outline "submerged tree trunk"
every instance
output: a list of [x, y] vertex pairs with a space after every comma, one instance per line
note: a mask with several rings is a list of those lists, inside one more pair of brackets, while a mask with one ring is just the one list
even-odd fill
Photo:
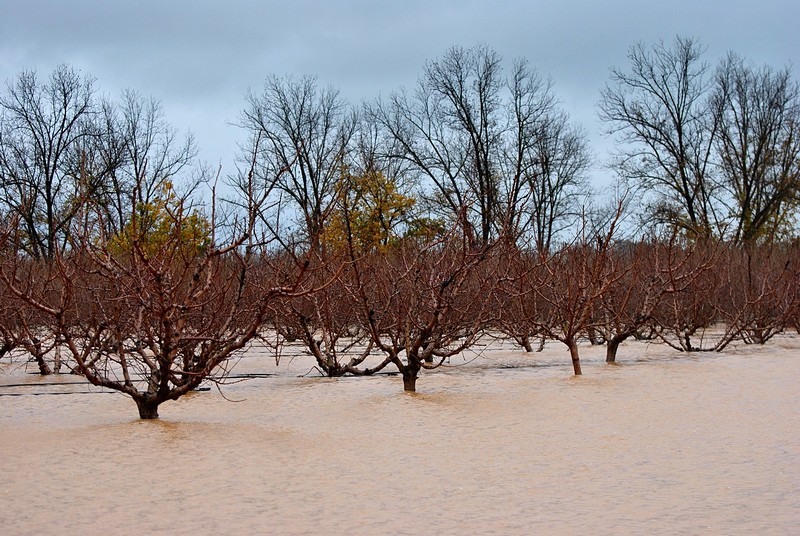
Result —
[[622, 342], [628, 338], [628, 335], [617, 334], [609, 340], [607, 345], [606, 362], [609, 363], [616, 363], [616, 354], [619, 347]]
[[571, 358], [574, 372], [574, 375], [582, 375], [581, 366], [579, 356], [577, 343], [575, 341], [571, 341], [567, 343], [569, 349]]
[[416, 383], [418, 376], [418, 370], [410, 370], [406, 369], [402, 373], [404, 387], [404, 391], [409, 392], [416, 392]]
[[44, 355], [38, 354], [34, 356], [39, 369], [39, 372], [41, 376], [51, 375], [53, 372], [49, 365], [46, 363]]
[[587, 328], [587, 334], [591, 344], [596, 346], [604, 344], [606, 342], [605, 338], [597, 329], [591, 328]]
[[135, 399], [139, 413], [140, 419], [159, 419], [158, 411], [158, 407], [160, 403], [153, 399], [149, 398], [137, 398]]
[[545, 347], [547, 340], [545, 336], [542, 334], [539, 338], [539, 343], [536, 351], [538, 353], [543, 351]]

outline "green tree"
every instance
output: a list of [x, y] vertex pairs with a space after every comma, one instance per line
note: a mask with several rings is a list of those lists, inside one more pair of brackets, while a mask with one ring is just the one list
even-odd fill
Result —
[[162, 253], [172, 254], [165, 248], [177, 248], [185, 255], [189, 256], [203, 254], [212, 244], [212, 230], [210, 221], [198, 211], [190, 206], [186, 198], [177, 195], [171, 182], [167, 181], [162, 184], [150, 202], [137, 204], [133, 215], [122, 231], [111, 239], [111, 252], [116, 253], [133, 253], [134, 250], [148, 258], [153, 258]]
[[347, 171], [343, 172], [339, 182], [339, 199], [326, 233], [327, 242], [335, 246], [341, 246], [351, 241], [355, 248], [360, 251], [367, 251], [382, 248], [391, 244], [402, 236], [404, 227], [407, 222], [416, 203], [414, 198], [400, 192], [396, 181], [384, 175], [381, 171], [370, 170], [362, 174], [354, 174]]

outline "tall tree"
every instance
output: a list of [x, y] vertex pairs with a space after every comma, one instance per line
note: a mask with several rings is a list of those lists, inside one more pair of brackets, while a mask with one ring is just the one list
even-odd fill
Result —
[[576, 212], [578, 195], [588, 190], [584, 173], [590, 164], [591, 160], [585, 133], [582, 129], [569, 123], [568, 116], [563, 112], [554, 112], [541, 122], [538, 131], [532, 138], [533, 167], [524, 177], [526, 182], [529, 196], [526, 213], [530, 215], [532, 222], [528, 226], [531, 230], [537, 251], [541, 253], [548, 252], [555, 237], [571, 220], [569, 216], [578, 217]]
[[726, 199], [732, 220], [732, 237], [735, 243], [747, 243], [760, 238], [774, 236], [777, 231], [791, 223], [789, 218], [798, 205], [800, 190], [800, 88], [788, 69], [776, 71], [767, 66], [756, 68], [746, 64], [742, 58], [732, 53], [718, 67], [713, 102], [715, 111], [718, 115], [719, 133], [717, 140], [722, 183], [727, 194]]
[[94, 104], [94, 80], [65, 65], [60, 65], [43, 82], [34, 71], [25, 71], [7, 85], [6, 92], [0, 96], [0, 200], [9, 212], [17, 215], [26, 235], [20, 246], [33, 257], [52, 259], [60, 243], [64, 242], [71, 221], [79, 209], [80, 185], [75, 173], [74, 151], [91, 133], [89, 126], [96, 111]]
[[718, 220], [713, 202], [714, 188], [711, 175], [716, 124], [707, 104], [711, 83], [708, 66], [701, 61], [702, 49], [696, 41], [678, 36], [670, 47], [662, 42], [650, 48], [638, 43], [629, 50], [630, 70], [612, 69], [610, 81], [601, 92], [600, 117], [607, 125], [609, 133], [619, 134], [622, 145], [616, 164], [621, 175], [634, 181], [655, 198], [651, 215], [661, 222], [680, 229], [693, 237], [708, 237], [714, 232]]
[[[545, 81], [523, 60], [515, 61], [510, 78], [503, 74], [501, 55], [485, 46], [469, 49], [453, 47], [440, 58], [426, 64], [415, 91], [394, 93], [387, 100], [369, 108], [370, 115], [382, 128], [389, 140], [387, 144], [391, 157], [407, 162], [427, 187], [425, 191], [429, 209], [451, 223], [466, 214], [466, 222], [476, 244], [486, 244], [502, 233], [519, 236], [530, 230], [530, 226], [538, 221], [530, 216], [530, 211], [540, 208], [530, 204], [532, 187], [538, 187], [543, 177], [541, 150], [560, 150], [561, 146], [538, 143], [553, 132], [547, 127], [555, 125], [554, 119], [564, 114], [556, 109], [551, 83]], [[564, 156], [548, 153], [548, 159]]]
[[[274, 76], [267, 77], [262, 94], [249, 93], [246, 98], [246, 105], [241, 115], [241, 126], [250, 133], [250, 147], [246, 150], [249, 169], [255, 172], [239, 181], [240, 190], [255, 186], [266, 191], [271, 189], [292, 202], [290, 207], [298, 212], [301, 238], [317, 243], [326, 217], [337, 196], [337, 184], [344, 166], [356, 124], [353, 112], [341, 97], [338, 90], [330, 87], [320, 88], [316, 78], [307, 76], [299, 79]], [[255, 163], [255, 167], [250, 166], [250, 159]]]
[[97, 104], [97, 112], [89, 126], [91, 135], [86, 137], [76, 149], [73, 167], [75, 176], [79, 177], [85, 200], [95, 205], [95, 209], [103, 209], [101, 214], [107, 233], [119, 233], [130, 221], [134, 196], [136, 204], [142, 206], [153, 202], [165, 188], [169, 189], [186, 177], [182, 173], [191, 168], [197, 153], [192, 133], [181, 136], [175, 127], [168, 123], [161, 103], [152, 97], [147, 98], [132, 90], [125, 90], [118, 101], [104, 99]]

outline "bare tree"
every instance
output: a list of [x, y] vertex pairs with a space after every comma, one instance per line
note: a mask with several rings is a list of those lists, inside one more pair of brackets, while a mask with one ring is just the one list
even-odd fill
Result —
[[615, 362], [618, 349], [623, 342], [638, 332], [651, 319], [652, 311], [659, 301], [666, 288], [658, 274], [661, 253], [659, 245], [643, 242], [615, 244], [610, 254], [614, 256], [616, 267], [621, 273], [614, 283], [601, 295], [594, 313], [591, 327], [601, 334], [607, 345], [606, 362], [611, 363]]
[[18, 347], [17, 340], [17, 328], [15, 316], [19, 308], [12, 294], [6, 292], [4, 288], [0, 288], [0, 359], [5, 357]]
[[718, 293], [714, 300], [719, 320], [725, 324], [724, 336], [714, 349], [721, 350], [735, 340], [741, 340], [748, 344], [764, 344], [786, 327], [796, 296], [794, 281], [795, 259], [789, 256], [787, 248], [778, 244], [749, 245], [744, 248], [728, 247], [718, 269], [723, 280], [717, 289]]
[[[285, 196], [289, 203], [281, 201], [280, 206], [296, 212], [300, 222], [300, 234], [302, 238], [313, 242], [319, 239], [326, 216], [337, 196], [337, 183], [344, 168], [356, 126], [356, 118], [337, 90], [331, 87], [320, 88], [315, 77], [292, 78], [273, 76], [267, 78], [262, 94], [249, 93], [246, 97], [246, 105], [241, 115], [240, 125], [251, 134], [246, 157], [248, 166], [255, 174], [254, 180], [265, 190], [274, 189], [281, 199]], [[251, 187], [240, 180], [238, 186], [242, 190]], [[249, 166], [254, 157], [255, 169]]]
[[[276, 302], [274, 320], [276, 330], [281, 339], [290, 338], [301, 342], [307, 353], [313, 357], [319, 370], [328, 377], [339, 377], [347, 374], [358, 375], [369, 375], [379, 371], [389, 364], [388, 359], [375, 368], [362, 366], [370, 356], [373, 346], [372, 338], [360, 321], [358, 311], [360, 306], [357, 284], [352, 280], [353, 268], [349, 259], [342, 256], [336, 256], [321, 262], [318, 270], [308, 276], [310, 284], [319, 288], [316, 292], [293, 300]], [[362, 256], [356, 260], [363, 268], [372, 259]]]
[[[545, 212], [552, 212], [552, 221], [563, 217], [566, 192], [585, 168], [586, 147], [579, 130], [566, 127], [566, 114], [557, 110], [551, 82], [543, 80], [524, 60], [515, 61], [510, 77], [504, 75], [500, 55], [484, 45], [469, 49], [453, 47], [439, 59], [427, 63], [414, 93], [400, 92], [367, 109], [370, 117], [382, 128], [388, 140], [385, 145], [391, 159], [405, 161], [422, 179], [422, 196], [429, 210], [449, 223], [457, 223], [466, 210], [469, 230], [476, 244], [487, 244], [500, 235], [521, 236], [530, 231], [530, 225], [539, 224]], [[535, 196], [544, 182], [560, 183], [556, 196]]]
[[673, 294], [685, 292], [696, 279], [715, 266], [717, 259], [713, 256], [706, 257], [707, 262], [695, 264], [698, 249], [704, 248], [708, 245], [703, 243], [683, 244], [674, 234], [667, 240], [650, 239], [634, 243], [617, 243], [611, 251], [620, 275], [602, 295], [593, 320], [593, 328], [602, 333], [607, 345], [606, 362], [615, 363], [619, 345], [629, 338], [643, 335], [654, 336], [659, 331], [655, 323], [656, 313], [663, 301]]
[[161, 103], [151, 97], [147, 98], [132, 90], [125, 90], [118, 102], [106, 100], [102, 102], [102, 112], [95, 125], [96, 134], [92, 140], [92, 145], [83, 152], [84, 158], [92, 157], [91, 164], [83, 173], [103, 180], [96, 181], [97, 185], [88, 193], [99, 205], [107, 208], [106, 221], [112, 232], [118, 232], [129, 222], [131, 215], [130, 195], [135, 192], [138, 206], [147, 205], [163, 193], [164, 188], [186, 178], [180, 175], [191, 167], [197, 154], [194, 138], [190, 133], [180, 137], [178, 130], [167, 122]]
[[[49, 375], [60, 371], [60, 364], [53, 359], [58, 340], [52, 335], [55, 331], [55, 321], [4, 287], [3, 298], [3, 314], [1, 330], [4, 351], [20, 348], [29, 356], [30, 361], [36, 364], [39, 374]], [[16, 278], [24, 282], [24, 291], [26, 295], [33, 296], [40, 302], [55, 307], [63, 300], [62, 286], [51, 263], [34, 260], [10, 249], [5, 252], [7, 262], [15, 267]]]
[[35, 71], [25, 71], [8, 84], [6, 91], [0, 98], [0, 200], [10, 213], [18, 215], [24, 232], [24, 239], [19, 244], [26, 252], [36, 258], [52, 259], [66, 238], [70, 222], [79, 208], [80, 186], [72, 165], [71, 153], [92, 131], [88, 127], [95, 113], [93, 100], [94, 80], [65, 65], [60, 65], [42, 82]]
[[725, 337], [714, 336], [710, 329], [714, 327], [718, 317], [714, 301], [722, 280], [719, 261], [721, 244], [716, 240], [690, 242], [682, 245], [684, 251], [669, 257], [666, 269], [670, 292], [664, 295], [653, 311], [653, 320], [657, 328], [657, 336], [669, 346], [679, 351], [686, 352], [704, 351], [718, 349], [718, 345]]
[[591, 160], [584, 131], [577, 126], [569, 124], [567, 115], [562, 112], [554, 112], [542, 120], [536, 131], [532, 136], [533, 166], [525, 175], [528, 191], [529, 201], [523, 206], [524, 212], [530, 214], [531, 225], [525, 226], [532, 232], [536, 250], [543, 253], [549, 250], [557, 234], [577, 218], [578, 196], [587, 194], [588, 188], [584, 175], [590, 164]]
[[693, 39], [678, 37], [670, 47], [662, 42], [652, 47], [636, 44], [629, 50], [630, 70], [612, 69], [611, 79], [602, 92], [600, 103], [600, 118], [607, 124], [609, 133], [619, 134], [622, 147], [615, 163], [620, 175], [633, 181], [656, 198], [650, 214], [659, 221], [699, 238], [710, 237], [716, 230], [718, 220], [714, 203], [714, 183], [711, 177], [714, 145], [717, 129], [708, 102], [711, 81], [708, 75], [708, 66], [701, 61], [702, 49]]
[[795, 260], [800, 258], [800, 243], [796, 241], [786, 246], [787, 256], [790, 260], [789, 268], [790, 272], [788, 276], [790, 280], [790, 286], [791, 292], [784, 296], [786, 303], [786, 327], [794, 328], [800, 334], [800, 264]]
[[403, 376], [404, 391], [415, 391], [420, 371], [441, 367], [446, 359], [462, 352], [474, 344], [491, 320], [492, 310], [489, 298], [497, 283], [497, 243], [473, 250], [466, 233], [460, 229], [439, 240], [419, 243], [410, 239], [379, 255], [374, 255], [370, 263], [354, 265], [355, 289], [360, 300], [359, 315], [361, 323], [370, 335], [374, 349], [386, 357], [376, 368], [381, 368], [392, 362]]
[[800, 190], [800, 87], [792, 78], [789, 69], [776, 71], [767, 66], [756, 69], [746, 64], [740, 56], [730, 53], [718, 68], [713, 103], [719, 126], [717, 144], [720, 157], [721, 181], [727, 195], [728, 209], [732, 217], [732, 240], [738, 244], [775, 236], [778, 232], [792, 225], [791, 216], [798, 206]]
[[[30, 291], [38, 279], [22, 269], [22, 257], [6, 255], [0, 265], [0, 278], [11, 293], [47, 318], [52, 327], [49, 337], [65, 348], [75, 367], [90, 383], [122, 392], [135, 400], [142, 419], [157, 418], [160, 403], [179, 398], [207, 379], [224, 381], [227, 359], [257, 336], [268, 318], [273, 301], [309, 292], [303, 285], [311, 260], [294, 256], [291, 250], [275, 251], [269, 248], [270, 239], [257, 237], [253, 232], [263, 197], [244, 200], [249, 209], [235, 230], [237, 240], [217, 245], [213, 218], [206, 221], [186, 197], [169, 196], [163, 203], [140, 205], [136, 193], [132, 194], [132, 219], [120, 235], [108, 236], [102, 220], [105, 210], [100, 208], [94, 218], [86, 218], [89, 227], [74, 229], [68, 251], [57, 251], [51, 262], [44, 265], [57, 292], [37, 293]], [[16, 248], [17, 228], [12, 224], [5, 229], [2, 244], [11, 252]], [[147, 219], [156, 219], [158, 226], [144, 225]]]
[[575, 376], [582, 374], [578, 345], [579, 337], [589, 331], [595, 318], [595, 310], [604, 294], [624, 275], [625, 270], [615, 267], [616, 261], [610, 253], [610, 248], [616, 232], [618, 220], [616, 218], [604, 233], [590, 233], [595, 236], [580, 237], [578, 243], [568, 245], [549, 257], [544, 264], [544, 279], [535, 283], [534, 290], [545, 304], [547, 312], [539, 321], [538, 330], [549, 338], [562, 342], [569, 350]]
[[538, 351], [543, 350], [546, 342], [545, 334], [540, 331], [541, 320], [546, 314], [547, 308], [545, 303], [533, 290], [532, 284], [537, 284], [546, 277], [542, 274], [546, 257], [541, 253], [518, 247], [509, 247], [503, 258], [505, 269], [500, 277], [499, 290], [488, 297], [493, 300], [492, 308], [497, 314], [488, 328], [510, 338], [527, 352], [533, 352], [532, 338], [539, 337]]

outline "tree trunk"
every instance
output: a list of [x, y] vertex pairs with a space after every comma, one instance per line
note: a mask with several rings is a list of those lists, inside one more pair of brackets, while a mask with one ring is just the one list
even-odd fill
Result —
[[603, 336], [599, 334], [597, 330], [593, 328], [587, 328], [587, 334], [591, 344], [596, 346], [598, 345], [602, 345], [605, 341]]
[[52, 374], [52, 370], [46, 362], [44, 355], [37, 354], [35, 357], [39, 370], [41, 376], [50, 375]]
[[416, 392], [416, 382], [418, 375], [417, 371], [411, 371], [409, 370], [402, 373], [404, 387], [404, 391], [409, 392]]
[[519, 340], [520, 345], [524, 348], [526, 353], [530, 353], [534, 351], [533, 350], [530, 340], [529, 336], [525, 335], [523, 335]]
[[56, 345], [54, 349], [54, 374], [60, 374], [61, 370], [62, 362], [61, 350], [59, 345]]
[[573, 365], [574, 375], [582, 375], [581, 367], [578, 350], [577, 344], [575, 341], [571, 341], [566, 344], [568, 345]]
[[150, 399], [135, 399], [139, 411], [139, 415], [141, 419], [158, 419], [158, 407], [160, 403]]
[[616, 363], [616, 354], [619, 347], [622, 342], [627, 339], [627, 335], [619, 335], [619, 334], [609, 339], [607, 346], [606, 363]]

